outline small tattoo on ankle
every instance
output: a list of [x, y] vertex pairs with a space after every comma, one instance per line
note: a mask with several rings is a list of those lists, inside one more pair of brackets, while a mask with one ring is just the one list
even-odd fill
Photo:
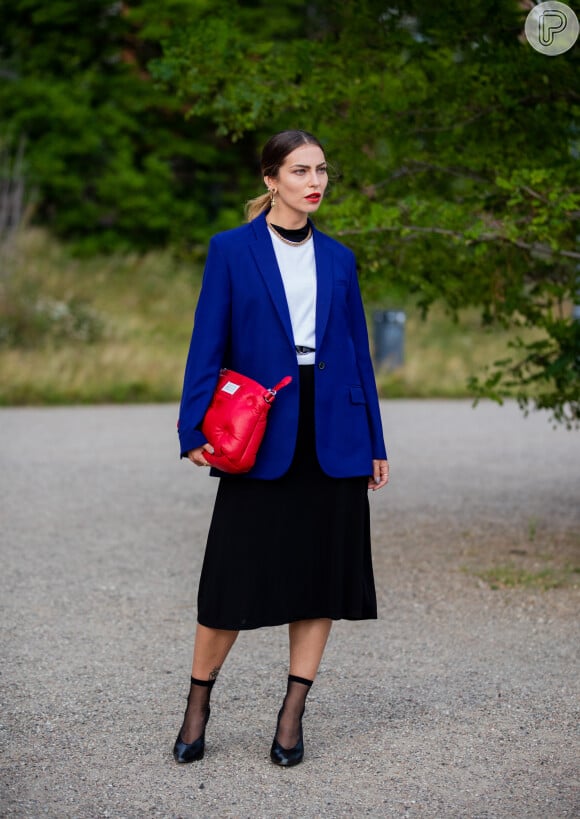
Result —
[[220, 670], [221, 667], [217, 666], [210, 672], [209, 676], [209, 680], [214, 682], [217, 678], [219, 674]]

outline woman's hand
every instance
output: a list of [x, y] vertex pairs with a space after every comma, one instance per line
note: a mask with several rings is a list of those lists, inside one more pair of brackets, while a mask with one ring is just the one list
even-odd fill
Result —
[[190, 450], [187, 454], [188, 459], [197, 466], [204, 466], [209, 467], [210, 465], [205, 458], [203, 453], [205, 451], [213, 453], [213, 449], [210, 444], [207, 443], [202, 446], [192, 450]]
[[389, 464], [387, 460], [381, 460], [375, 459], [373, 462], [373, 476], [369, 477], [368, 488], [375, 491], [381, 488], [387, 484], [389, 480]]

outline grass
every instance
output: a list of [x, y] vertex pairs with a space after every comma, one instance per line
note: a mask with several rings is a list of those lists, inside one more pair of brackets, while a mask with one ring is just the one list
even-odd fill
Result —
[[404, 306], [407, 315], [405, 363], [403, 367], [392, 372], [377, 371], [377, 379], [381, 393], [386, 397], [447, 398], [468, 398], [473, 397], [467, 387], [467, 380], [470, 375], [482, 374], [486, 365], [506, 356], [509, 341], [514, 338], [515, 333], [496, 327], [492, 329], [482, 327], [479, 313], [475, 310], [465, 311], [459, 322], [455, 322], [439, 307], [432, 308], [426, 320], [422, 319], [420, 311], [410, 303]]
[[[545, 591], [561, 588], [577, 588], [580, 584], [580, 537], [576, 531], [555, 531], [553, 527], [533, 519], [528, 523], [527, 531], [522, 527], [521, 531], [508, 537], [503, 527], [494, 533], [487, 532], [483, 542], [478, 534], [479, 548], [474, 551], [467, 549], [463, 553], [467, 561], [462, 567], [463, 571], [482, 580], [494, 590], [504, 590], [511, 589]], [[463, 533], [465, 544], [470, 540], [470, 533]]]
[[[65, 246], [36, 228], [21, 235], [9, 285], [50, 305], [79, 306], [99, 330], [91, 339], [65, 338], [50, 332], [15, 346], [5, 343], [0, 346], [0, 405], [165, 401], [178, 401], [202, 267], [199, 260], [177, 260], [169, 250], [145, 255], [104, 256], [87, 259], [74, 258]], [[468, 313], [458, 325], [436, 308], [425, 322], [411, 302], [391, 304], [386, 300], [380, 307], [402, 306], [407, 314], [404, 366], [394, 372], [377, 372], [380, 391], [386, 397], [469, 397], [465, 382], [469, 375], [479, 372], [485, 364], [504, 356], [510, 333], [481, 329], [477, 312]]]
[[571, 568], [558, 570], [550, 567], [537, 571], [529, 571], [511, 564], [497, 566], [475, 574], [489, 584], [492, 589], [511, 588], [521, 588], [547, 590], [561, 587], [568, 584], [570, 573], [577, 571]]
[[200, 277], [199, 265], [176, 260], [169, 251], [137, 256], [107, 256], [84, 259], [73, 258], [64, 247], [39, 230], [26, 232], [21, 243], [13, 276], [32, 291], [40, 290], [45, 298], [65, 302], [78, 301], [89, 306], [100, 320], [103, 328], [100, 338], [92, 343], [83, 343], [72, 339], [63, 343], [47, 337], [42, 344], [14, 347], [0, 346], [0, 404], [44, 404], [155, 401], [172, 401], [178, 399]]

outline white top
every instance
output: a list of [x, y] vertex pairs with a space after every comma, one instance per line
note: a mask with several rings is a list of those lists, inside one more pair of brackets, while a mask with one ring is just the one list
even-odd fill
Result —
[[[290, 246], [269, 230], [271, 236], [276, 257], [282, 278], [290, 315], [295, 345], [316, 348], [316, 297], [317, 289], [316, 270], [313, 237], [302, 245]], [[315, 364], [315, 353], [297, 354], [298, 365]]]

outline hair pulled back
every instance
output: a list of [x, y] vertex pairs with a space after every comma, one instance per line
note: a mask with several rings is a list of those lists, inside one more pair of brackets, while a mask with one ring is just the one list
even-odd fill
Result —
[[[287, 156], [294, 150], [304, 144], [314, 144], [324, 150], [319, 140], [309, 132], [301, 130], [286, 130], [274, 134], [263, 147], [261, 158], [261, 164], [262, 176], [277, 177], [279, 170]], [[270, 208], [270, 193], [267, 192], [248, 201], [245, 207], [246, 219], [250, 221]]]

